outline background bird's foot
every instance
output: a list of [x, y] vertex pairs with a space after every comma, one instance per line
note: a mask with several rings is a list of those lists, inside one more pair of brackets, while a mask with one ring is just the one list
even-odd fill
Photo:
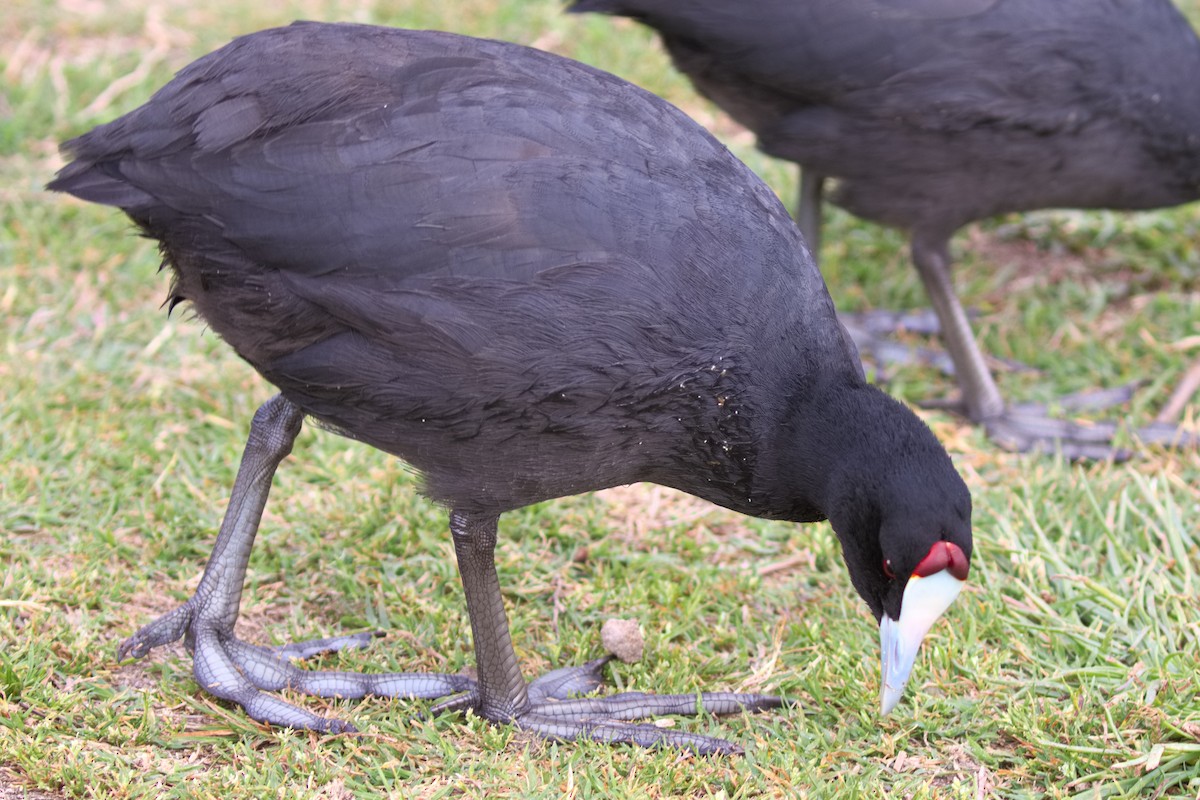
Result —
[[[1129, 401], [1140, 384], [1136, 382], [1110, 389], [1092, 389], [1060, 397], [1053, 404], [1031, 403], [1009, 406], [1002, 414], [981, 420], [990, 439], [1007, 451], [1052, 454], [1060, 453], [1071, 461], [1107, 460], [1121, 462], [1129, 459], [1135, 454], [1129, 449], [1112, 445], [1122, 427], [1121, 423], [1108, 420], [1066, 420], [1050, 416], [1051, 408], [1068, 413], [1101, 411]], [[1168, 422], [1157, 421], [1142, 427], [1127, 427], [1131, 436], [1142, 443], [1182, 448], [1200, 446], [1200, 436]], [[971, 418], [962, 397], [926, 399], [919, 404], [922, 408], [944, 410]]]
[[892, 337], [901, 332], [929, 333], [922, 328], [928, 328], [931, 316], [933, 333], [937, 332], [937, 321], [932, 312], [907, 314], [903, 312], [874, 310], [857, 313], [838, 313], [839, 320], [853, 341], [862, 359], [873, 364], [878, 381], [887, 381], [889, 366], [917, 364], [931, 366], [948, 375], [954, 375], [954, 364], [947, 353], [937, 349], [910, 345], [897, 341]]
[[[862, 357], [873, 362], [880, 380], [887, 380], [888, 367], [914, 365], [934, 367], [947, 376], [954, 376], [956, 372], [953, 361], [948, 353], [941, 349], [906, 344], [893, 338], [900, 334], [915, 334], [925, 336], [936, 336], [940, 334], [940, 323], [932, 309], [921, 309], [913, 311], [895, 311], [883, 309], [874, 309], [862, 312], [839, 313], [838, 318], [849, 334]], [[1034, 372], [1034, 368], [1013, 360], [988, 358], [991, 367], [1017, 372]]]
[[232, 625], [215, 622], [205, 616], [203, 602], [194, 597], [182, 606], [145, 626], [119, 646], [118, 659], [142, 657], [152, 649], [183, 637], [193, 656], [193, 673], [199, 686], [215, 696], [242, 706], [254, 720], [272, 725], [334, 733], [356, 731], [351, 723], [322, 717], [268, 694], [285, 688], [319, 697], [360, 698], [368, 695], [413, 698], [438, 698], [473, 689], [474, 681], [463, 675], [407, 673], [370, 674], [340, 671], [312, 671], [299, 668], [292, 661], [331, 651], [366, 648], [381, 633], [371, 632], [302, 641], [277, 647], [256, 646], [237, 639]]
[[[1025, 404], [1010, 407], [1003, 415], [983, 421], [990, 438], [1005, 449], [1017, 452], [1059, 453], [1071, 460], [1104, 460], [1123, 461], [1132, 457], [1133, 451], [1112, 445], [1122, 425], [1112, 421], [1074, 422], [1048, 417], [1047, 406], [1040, 404]], [[1124, 402], [1131, 397], [1136, 384], [1109, 390], [1093, 390], [1060, 398], [1055, 405], [1067, 411], [1101, 410]], [[1188, 432], [1171, 423], [1155, 422], [1145, 426], [1128, 430], [1140, 442], [1177, 447], [1200, 447], [1200, 435]]]
[[[906, 311], [885, 309], [871, 309], [859, 312], [839, 313], [839, 318], [844, 324], [853, 323], [858, 328], [868, 333], [879, 336], [905, 332], [929, 336], [940, 336], [941, 330], [939, 320], [932, 309], [926, 308]], [[972, 311], [968, 311], [968, 318], [973, 318], [977, 315]]]
[[[1130, 401], [1141, 382], [1134, 382], [1122, 386], [1109, 389], [1090, 389], [1075, 393], [1061, 396], [1053, 402], [1052, 406], [1067, 412], [1101, 411]], [[921, 408], [947, 411], [970, 419], [972, 416], [964, 399], [960, 395], [941, 398], [928, 398], [917, 403]], [[1026, 403], [1012, 406], [1009, 410], [1009, 416], [1036, 418], [1046, 418], [1050, 404], [1038, 403]], [[1071, 423], [1062, 422], [1063, 426]]]
[[[786, 701], [776, 696], [744, 693], [710, 692], [695, 694], [663, 695], [629, 692], [603, 697], [578, 697], [596, 690], [602, 684], [601, 669], [612, 657], [604, 657], [578, 667], [555, 670], [530, 682], [528, 688], [529, 706], [513, 716], [516, 726], [548, 739], [563, 740], [589, 739], [609, 743], [626, 743], [644, 747], [672, 747], [702, 755], [739, 754], [744, 751], [739, 745], [721, 738], [689, 733], [653, 724], [636, 724], [632, 720], [668, 715], [696, 716], [703, 713], [724, 715], [782, 707]], [[488, 719], [476, 690], [438, 705], [435, 712], [471, 709]]]

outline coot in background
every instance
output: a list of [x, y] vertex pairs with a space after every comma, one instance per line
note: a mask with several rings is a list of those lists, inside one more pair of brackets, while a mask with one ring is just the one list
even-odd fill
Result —
[[[443, 34], [351, 25], [302, 23], [245, 36], [187, 67], [143, 107], [64, 145], [73, 158], [49, 188], [122, 208], [160, 247], [174, 274], [171, 302], [184, 301], [281, 392], [256, 413], [224, 522], [202, 582], [188, 603], [138, 631], [119, 652], [136, 657], [183, 636], [192, 649], [197, 682], [263, 722], [319, 730], [350, 729], [266, 693], [285, 687], [317, 695], [450, 697], [440, 708], [463, 708], [552, 737], [674, 745], [708, 753], [737, 749], [723, 740], [625, 721], [658, 713], [695, 713], [696, 696], [630, 694], [563, 701], [598, 685], [601, 660], [525, 682], [513, 650], [493, 558], [499, 514], [534, 502], [635, 481], [654, 481], [755, 516], [801, 522], [829, 518], [840, 540], [851, 579], [881, 625], [884, 711], [897, 703], [923, 636], [962, 588], [972, 551], [969, 493], [935, 436], [907, 409], [867, 383], [799, 232], [769, 189], [703, 130], [667, 103], [608, 74], [526, 47]], [[473, 634], [479, 676], [305, 672], [286, 658], [363, 642], [357, 636], [270, 649], [245, 644], [233, 635], [247, 562], [275, 469], [290, 451], [304, 417], [402, 458], [422, 472], [427, 494], [447, 506]], [[705, 693], [699, 705], [713, 713], [772, 707], [781, 701], [768, 695]]]
[[[1114, 425], [1073, 426], [1047, 418], [1040, 409], [1006, 406], [953, 288], [948, 243], [955, 230], [972, 221], [1008, 212], [1054, 207], [1144, 209], [1187, 203], [1200, 198], [1200, 41], [1187, 21], [1168, 0], [1121, 3], [1086, 0], [706, 0], [573, 0], [569, 10], [629, 16], [657, 30], [674, 62], [699, 91], [756, 133], [762, 151], [802, 165], [798, 221], [814, 251], [818, 249], [822, 184], [826, 175], [839, 179], [832, 200], [861, 218], [909, 231], [913, 260], [929, 295], [961, 389], [964, 413], [1006, 447], [1019, 450], [1061, 448], [1068, 456], [1108, 457]], [[1156, 424], [1138, 431], [1144, 439], [1165, 442], [1186, 440], [1173, 425]]]

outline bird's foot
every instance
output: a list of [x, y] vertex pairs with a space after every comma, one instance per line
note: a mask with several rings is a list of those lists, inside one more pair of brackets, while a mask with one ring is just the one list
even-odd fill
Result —
[[334, 733], [355, 732], [354, 726], [344, 721], [322, 717], [269, 694], [285, 688], [314, 696], [340, 698], [360, 698], [368, 695], [413, 698], [439, 698], [472, 689], [475, 682], [463, 675], [404, 673], [371, 674], [339, 671], [303, 670], [292, 663], [292, 659], [304, 659], [320, 653], [367, 647], [378, 631], [308, 640], [272, 648], [245, 643], [234, 635], [232, 623], [224, 624], [205, 618], [203, 602], [195, 596], [185, 604], [150, 623], [120, 645], [117, 659], [140, 658], [152, 649], [182, 638], [193, 656], [193, 673], [199, 686], [215, 696], [241, 706], [256, 721], [278, 726]]
[[588, 739], [609, 743], [625, 743], [645, 747], [672, 747], [702, 755], [739, 754], [744, 751], [735, 743], [716, 737], [694, 734], [652, 724], [637, 724], [633, 720], [666, 715], [694, 716], [705, 713], [723, 715], [764, 710], [782, 706], [786, 702], [777, 696], [743, 693], [717, 692], [674, 695], [657, 695], [638, 692], [628, 692], [602, 697], [578, 697], [598, 689], [602, 682], [601, 669], [612, 657], [604, 657], [578, 667], [555, 670], [530, 682], [527, 687], [529, 703], [525, 709], [509, 714], [490, 714], [481, 705], [477, 690], [435, 706], [435, 712], [472, 708], [483, 717], [499, 722], [510, 721], [522, 729], [552, 740]]
[[[904, 332], [928, 336], [936, 336], [941, 334], [940, 322], [931, 308], [906, 311], [883, 309], [872, 309], [865, 311], [839, 314], [839, 319], [873, 335], [879, 336]], [[974, 313], [969, 313], [968, 317], [973, 317]]]
[[[909, 345], [895, 339], [898, 334], [914, 334], [924, 336], [936, 336], [940, 334], [940, 324], [932, 308], [913, 311], [895, 311], [883, 309], [875, 309], [863, 312], [839, 313], [839, 319], [851, 337], [863, 358], [873, 362], [881, 380], [887, 380], [887, 367], [913, 365], [934, 367], [947, 376], [954, 376], [956, 371], [953, 361], [947, 352], [934, 348]], [[991, 366], [1009, 371], [1035, 371], [1032, 367], [1012, 360], [990, 359]]]
[[907, 314], [902, 312], [876, 311], [839, 314], [839, 319], [853, 341], [865, 364], [872, 362], [876, 369], [877, 380], [887, 380], [888, 366], [914, 364], [932, 366], [947, 375], [954, 375], [954, 364], [947, 353], [937, 349], [910, 345], [897, 341], [892, 337], [901, 332], [925, 333], [930, 321], [926, 317], [932, 317], [933, 331], [937, 332], [937, 321], [932, 312]]
[[[1005, 449], [1016, 452], [1060, 453], [1069, 460], [1105, 460], [1124, 461], [1132, 457], [1132, 451], [1114, 446], [1113, 442], [1121, 428], [1119, 423], [1111, 421], [1075, 422], [1049, 417], [1046, 404], [1023, 404], [1010, 407], [1000, 416], [985, 420], [983, 424], [990, 438]], [[1090, 411], [1101, 410], [1129, 401], [1138, 384], [1131, 384], [1113, 389], [1087, 391], [1062, 397], [1054, 405], [1066, 411]], [[1200, 436], [1185, 431], [1169, 423], [1155, 422], [1143, 427], [1128, 429], [1134, 437], [1144, 443], [1179, 447], [1200, 446]]]

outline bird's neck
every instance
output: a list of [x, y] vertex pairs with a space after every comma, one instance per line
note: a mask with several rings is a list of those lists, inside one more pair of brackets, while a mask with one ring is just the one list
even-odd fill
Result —
[[872, 467], [871, 438], [864, 427], [878, 417], [875, 394], [894, 404], [875, 388], [864, 385], [860, 387], [824, 388], [784, 397], [776, 392], [741, 395], [711, 391], [702, 398], [704, 408], [690, 408], [693, 423], [674, 440], [681, 457], [670, 460], [670, 472], [657, 472], [647, 479], [676, 488], [730, 509], [756, 517], [811, 523], [828, 517], [833, 506], [864, 482], [854, 480], [854, 473]]
[[759, 465], [755, 481], [763, 516], [799, 522], [809, 522], [835, 517], [846, 507], [868, 509], [877, 506], [877, 499], [867, 496], [878, 487], [878, 476], [888, 473], [887, 463], [897, 455], [893, 447], [898, 429], [923, 424], [908, 410], [870, 384], [842, 382], [808, 387], [789, 398], [777, 414], [776, 445]]

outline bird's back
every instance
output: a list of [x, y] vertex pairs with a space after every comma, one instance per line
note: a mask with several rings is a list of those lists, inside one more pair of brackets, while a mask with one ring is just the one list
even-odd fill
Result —
[[470, 491], [496, 509], [640, 478], [671, 480], [654, 470], [700, 440], [728, 460], [730, 441], [748, 440], [735, 413], [745, 398], [716, 399], [751, 372], [768, 395], [777, 384], [833, 375], [858, 381], [856, 362], [838, 327], [822, 281], [778, 199], [717, 142], [669, 104], [609, 75], [529, 48], [444, 34], [347, 25], [300, 24], [247, 36], [187, 67], [147, 105], [66, 145], [75, 159], [50, 187], [123, 208], [161, 245], [176, 274], [175, 290], [244, 357], [305, 411], [352, 436], [399, 455], [425, 472], [435, 496]]
[[1135, 208], [1174, 204], [1200, 197], [1200, 40], [1169, 0], [972, 0], [963, 3], [946, 0], [755, 0], [746, 3], [727, 0], [579, 0], [574, 8], [629, 15], [659, 30], [677, 66], [691, 77], [700, 90], [757, 133], [763, 150], [844, 180], [838, 201], [865, 218], [906, 227], [934, 225], [953, 229], [964, 222], [1004, 211], [1057, 206]]

